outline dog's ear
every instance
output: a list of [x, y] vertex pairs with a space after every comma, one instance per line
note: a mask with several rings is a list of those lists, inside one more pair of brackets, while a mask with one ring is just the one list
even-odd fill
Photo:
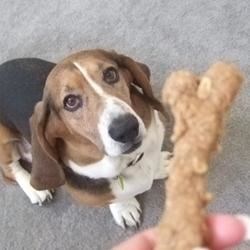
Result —
[[51, 189], [61, 186], [65, 183], [65, 177], [62, 166], [57, 149], [57, 127], [56, 114], [52, 113], [54, 112], [51, 108], [48, 100], [46, 99], [36, 104], [32, 117], [30, 119], [31, 136], [32, 152], [32, 159], [31, 184], [34, 188], [38, 190]]
[[140, 62], [136, 62], [140, 67], [141, 69], [147, 77], [150, 82], [150, 80], [151, 73], [149, 67], [147, 65]]
[[153, 108], [159, 111], [165, 115], [166, 117], [166, 113], [164, 108], [160, 101], [156, 99], [153, 93], [152, 88], [150, 82], [150, 71], [147, 65], [135, 61], [131, 58], [123, 55], [115, 54], [114, 53], [114, 57], [119, 65], [127, 70], [128, 70], [132, 77], [131, 82], [132, 83], [141, 89], [143, 94], [145, 98]]

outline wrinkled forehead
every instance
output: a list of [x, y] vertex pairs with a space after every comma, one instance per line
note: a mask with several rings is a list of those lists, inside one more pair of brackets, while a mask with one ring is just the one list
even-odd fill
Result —
[[61, 62], [56, 65], [54, 74], [52, 74], [54, 78], [57, 78], [64, 77], [71, 71], [75, 71], [74, 69], [84, 68], [87, 72], [92, 74], [101, 71], [108, 66], [117, 66], [117, 64], [114, 59], [113, 59], [111, 54], [97, 51], [86, 51], [84, 52], [80, 52], [76, 54], [74, 54], [65, 59]]
[[97, 51], [93, 51], [89, 52], [84, 51], [86, 52], [81, 52], [73, 55], [63, 60], [62, 62], [58, 63], [49, 76], [46, 84], [49, 91], [56, 92], [58, 93], [58, 90], [66, 88], [68, 89], [73, 88], [71, 89], [78, 88], [83, 88], [86, 82], [90, 83], [93, 79], [97, 84], [100, 82], [103, 70], [108, 67], [111, 66], [117, 67], [117, 64], [110, 54]]
[[77, 54], [71, 56], [64, 61], [67, 62], [71, 62], [71, 63], [80, 65], [80, 66], [85, 68], [91, 72], [94, 72], [102, 70], [108, 65], [118, 66], [117, 65], [117, 64], [113, 58], [111, 53], [106, 52], [94, 51], [88, 51], [84, 52], [81, 52]]

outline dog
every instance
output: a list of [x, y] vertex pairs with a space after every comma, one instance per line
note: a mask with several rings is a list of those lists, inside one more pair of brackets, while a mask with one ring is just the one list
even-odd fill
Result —
[[[129, 57], [113, 52], [102, 50], [89, 50], [76, 53], [56, 64], [36, 58], [16, 59], [3, 63], [0, 67], [0, 165], [4, 177], [16, 182], [29, 198], [32, 204], [40, 204], [53, 198], [52, 190], [63, 185], [74, 198], [82, 203], [94, 206], [100, 206], [108, 204], [111, 212], [117, 224], [124, 228], [138, 226], [140, 222], [141, 207], [135, 196], [150, 189], [154, 180], [167, 178], [170, 153], [161, 151], [164, 135], [164, 126], [161, 118], [165, 113], [161, 103], [154, 97], [150, 81], [150, 70], [145, 64], [135, 61]], [[32, 164], [32, 168], [29, 172], [22, 164], [23, 160]]]

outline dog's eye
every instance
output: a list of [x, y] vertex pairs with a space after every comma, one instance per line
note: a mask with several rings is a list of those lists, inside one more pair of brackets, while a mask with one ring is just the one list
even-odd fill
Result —
[[116, 68], [112, 67], [109, 67], [103, 71], [103, 79], [106, 83], [113, 84], [117, 82], [118, 82], [119, 78], [119, 75]]
[[80, 96], [76, 95], [69, 94], [71, 95], [67, 95], [64, 99], [63, 104], [64, 102], [64, 108], [68, 111], [72, 112], [75, 111], [81, 107], [82, 107], [82, 98]]

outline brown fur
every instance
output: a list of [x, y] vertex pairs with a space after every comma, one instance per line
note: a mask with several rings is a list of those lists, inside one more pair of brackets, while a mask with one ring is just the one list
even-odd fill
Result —
[[20, 136], [15, 132], [0, 123], [0, 168], [3, 174], [3, 177], [7, 179], [8, 180], [14, 181], [15, 180], [10, 167], [9, 164], [13, 162], [14, 161], [18, 160], [18, 155], [19, 155], [17, 151], [16, 142], [20, 140]]

